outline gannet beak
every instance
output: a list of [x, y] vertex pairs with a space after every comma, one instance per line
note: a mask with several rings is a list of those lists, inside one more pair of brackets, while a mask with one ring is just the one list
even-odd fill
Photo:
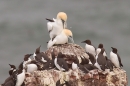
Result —
[[70, 43], [74, 43], [73, 37], [71, 36], [68, 37], [68, 42]]
[[62, 19], [63, 28], [64, 30], [64, 24], [65, 22], [62, 18], [61, 21]]

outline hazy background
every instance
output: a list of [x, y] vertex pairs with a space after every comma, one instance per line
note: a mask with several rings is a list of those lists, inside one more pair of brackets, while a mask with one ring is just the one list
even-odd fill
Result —
[[68, 22], [68, 27], [72, 30], [75, 42], [75, 43], [81, 45], [82, 47], [86, 46], [80, 42], [83, 41], [87, 39], [91, 40], [93, 45], [97, 47], [99, 43], [103, 43], [108, 55], [108, 57], [111, 50], [110, 46], [111, 47], [112, 46], [117, 48], [121, 58], [124, 66], [123, 69], [127, 70], [128, 78], [130, 78], [130, 69], [129, 71], [130, 65], [130, 58], [129, 60], [130, 54], [130, 4], [130, 0], [52, 0], [54, 1], [48, 0], [0, 0], [0, 83], [3, 83], [5, 79], [9, 76], [8, 71], [10, 68], [8, 64], [13, 64], [17, 66], [19, 65], [22, 60], [23, 62], [23, 56], [28, 53], [33, 53], [37, 47], [42, 46], [41, 49], [43, 51], [47, 49], [47, 44], [45, 43], [49, 40], [49, 36], [47, 31], [47, 27], [45, 18], [55, 18], [58, 12], [63, 11], [67, 13], [68, 17], [67, 24]]

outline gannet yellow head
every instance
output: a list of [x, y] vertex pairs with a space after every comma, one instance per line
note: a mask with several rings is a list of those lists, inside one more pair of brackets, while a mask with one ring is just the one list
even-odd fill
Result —
[[57, 19], [60, 19], [62, 22], [64, 30], [67, 26], [67, 22], [66, 24], [67, 18], [67, 14], [64, 12], [59, 12], [57, 15]]
[[64, 32], [68, 38], [68, 42], [70, 43], [74, 43], [72, 31], [68, 29], [63, 29]]
[[57, 15], [57, 19], [60, 19], [64, 21], [65, 23], [67, 20], [67, 14], [64, 12], [59, 12]]

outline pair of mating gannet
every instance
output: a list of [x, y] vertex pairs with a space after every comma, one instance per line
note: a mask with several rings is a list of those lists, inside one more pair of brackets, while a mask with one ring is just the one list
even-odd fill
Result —
[[50, 39], [47, 46], [49, 48], [55, 44], [64, 44], [70, 42], [70, 43], [74, 43], [73, 36], [72, 32], [70, 32], [72, 31], [66, 28], [67, 26], [67, 22], [66, 24], [67, 18], [67, 17], [66, 13], [62, 12], [60, 12], [57, 14], [57, 18], [55, 20], [53, 17], [53, 20], [49, 19], [45, 19], [49, 21], [47, 24], [48, 31], [50, 36]]

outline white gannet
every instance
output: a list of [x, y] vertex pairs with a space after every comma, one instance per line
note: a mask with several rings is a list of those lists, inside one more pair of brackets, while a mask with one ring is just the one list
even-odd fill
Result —
[[66, 26], [67, 24], [66, 25], [67, 18], [67, 14], [63, 12], [59, 12], [57, 15], [57, 17], [55, 20], [53, 17], [53, 20], [49, 19], [45, 19], [49, 21], [47, 24], [48, 31], [51, 39], [53, 40], [55, 37], [55, 36], [59, 35]]
[[68, 38], [65, 32], [64, 31], [63, 29], [62, 32], [53, 39], [54, 40], [50, 39], [50, 41], [48, 43], [47, 48], [49, 48], [55, 44], [63, 44], [68, 43]]
[[48, 48], [54, 45], [55, 44], [64, 44], [69, 42], [74, 43], [73, 36], [71, 30], [67, 29], [63, 29], [61, 33], [58, 35], [52, 40], [52, 38], [48, 43], [48, 47], [47, 45]]
[[68, 29], [63, 29], [68, 38], [68, 43], [74, 43], [72, 31]]

